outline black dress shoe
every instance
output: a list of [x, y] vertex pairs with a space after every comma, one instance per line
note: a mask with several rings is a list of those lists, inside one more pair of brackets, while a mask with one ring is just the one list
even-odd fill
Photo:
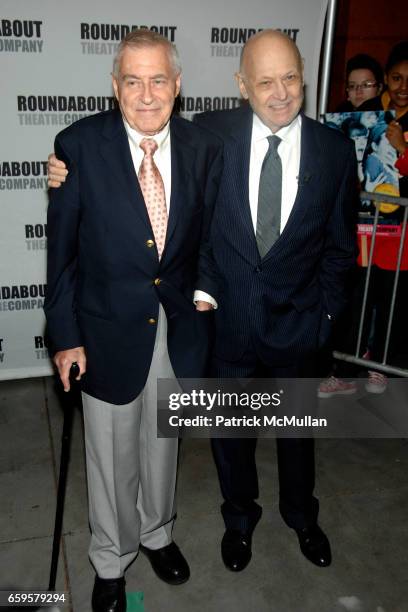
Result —
[[118, 579], [102, 579], [96, 576], [92, 596], [92, 608], [93, 612], [126, 612], [126, 607], [125, 579], [123, 577]]
[[312, 526], [297, 530], [296, 531], [299, 540], [300, 548], [305, 557], [314, 564], [320, 567], [325, 567], [330, 565], [331, 561], [331, 551], [329, 542], [327, 537], [317, 524]]
[[158, 577], [165, 582], [172, 585], [176, 585], [184, 583], [189, 579], [190, 575], [189, 567], [186, 560], [177, 546], [173, 541], [168, 545], [159, 549], [153, 550], [141, 545], [140, 549], [146, 554], [149, 559], [153, 569]]
[[250, 561], [252, 556], [251, 545], [251, 535], [248, 533], [244, 533], [237, 530], [227, 529], [224, 534], [221, 544], [221, 551], [223, 562], [228, 569], [235, 572], [242, 571], [247, 566]]

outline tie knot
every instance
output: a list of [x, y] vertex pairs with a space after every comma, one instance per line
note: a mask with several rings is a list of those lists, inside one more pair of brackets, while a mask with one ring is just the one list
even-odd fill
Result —
[[270, 150], [276, 153], [279, 145], [281, 141], [281, 138], [275, 135], [272, 135], [267, 137], [269, 144], [269, 150]]
[[139, 146], [144, 152], [144, 153], [148, 155], [148, 154], [153, 155], [157, 149], [159, 147], [158, 146], [157, 142], [153, 139], [143, 138], [145, 139], [142, 139]]

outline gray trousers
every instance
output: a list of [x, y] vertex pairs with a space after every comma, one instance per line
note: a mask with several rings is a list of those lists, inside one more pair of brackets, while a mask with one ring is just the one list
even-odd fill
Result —
[[170, 543], [175, 511], [175, 493], [178, 446], [178, 439], [157, 439], [157, 378], [175, 378], [167, 350], [167, 323], [164, 310], [160, 307], [154, 351], [148, 378], [144, 389], [136, 399], [125, 405], [109, 404], [83, 393], [86, 457], [91, 537], [89, 556], [99, 578], [117, 578], [122, 576], [126, 568], [136, 557], [140, 543], [151, 549], [158, 549]]

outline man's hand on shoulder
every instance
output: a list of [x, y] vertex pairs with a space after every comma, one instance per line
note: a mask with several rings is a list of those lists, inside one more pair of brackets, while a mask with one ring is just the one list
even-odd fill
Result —
[[68, 171], [64, 162], [57, 159], [54, 153], [51, 153], [48, 157], [48, 164], [47, 168], [48, 176], [48, 187], [52, 188], [56, 188], [60, 187], [63, 182], [65, 182]]
[[83, 346], [57, 352], [54, 357], [54, 363], [56, 364], [65, 393], [70, 390], [70, 384], [69, 377], [70, 369], [73, 363], [77, 363], [79, 368], [79, 373], [76, 380], [80, 380], [82, 375], [86, 373], [86, 358], [84, 348]]
[[210, 303], [202, 300], [198, 300], [195, 302], [196, 308], [196, 310], [201, 311], [206, 311], [211, 310], [213, 309], [213, 305]]

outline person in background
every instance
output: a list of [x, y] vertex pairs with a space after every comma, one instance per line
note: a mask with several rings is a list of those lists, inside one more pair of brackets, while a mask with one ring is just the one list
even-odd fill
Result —
[[360, 107], [365, 101], [379, 95], [382, 90], [383, 84], [383, 71], [376, 59], [366, 54], [358, 54], [348, 60], [346, 66], [346, 87], [347, 99], [336, 108], [336, 112], [348, 112], [357, 110], [361, 110]]
[[[399, 173], [399, 189], [401, 197], [408, 197], [408, 41], [402, 41], [392, 48], [385, 67], [385, 77], [386, 91], [363, 102], [358, 108], [364, 117], [370, 115], [365, 111], [394, 110], [397, 117], [389, 123], [384, 134], [399, 156], [394, 164]], [[370, 316], [371, 308], [375, 309], [374, 325], [372, 329], [369, 356], [373, 360], [381, 363], [383, 359], [389, 313], [399, 246], [399, 236], [377, 236], [368, 297], [370, 308], [367, 318]], [[408, 254], [406, 246], [404, 248], [391, 336], [390, 356], [402, 353], [407, 342], [405, 318], [408, 305]], [[346, 381], [342, 377], [354, 377], [355, 369], [339, 361], [336, 365], [335, 376], [331, 376], [320, 384], [318, 394], [323, 399], [334, 395], [354, 393], [357, 389], [355, 381]], [[382, 373], [369, 369], [366, 390], [371, 393], [382, 394], [387, 388], [387, 377]], [[339, 343], [346, 341], [349, 346], [343, 352], [355, 352], [358, 325], [352, 325], [353, 331], [349, 330], [352, 337], [348, 341], [338, 335]], [[374, 132], [373, 150], [380, 146], [384, 147], [384, 137], [380, 129]], [[372, 157], [370, 176], [385, 182], [384, 172], [374, 176], [374, 166]], [[353, 302], [361, 307], [362, 296], [361, 283], [357, 283], [359, 294]], [[370, 325], [366, 323], [365, 339], [369, 334]], [[367, 350], [366, 342], [362, 342], [363, 352]], [[334, 347], [341, 351], [340, 344]], [[350, 318], [347, 324], [350, 329]]]
[[386, 63], [385, 70], [385, 79], [386, 89], [382, 94], [363, 102], [359, 110], [364, 111], [371, 110], [394, 110], [396, 115], [395, 120], [389, 123], [387, 131], [387, 137], [390, 143], [396, 150], [398, 154], [398, 158], [395, 166], [401, 175], [400, 182], [400, 195], [406, 195], [408, 191], [408, 155], [407, 151], [408, 145], [408, 40], [396, 44], [390, 54]]
[[[397, 43], [390, 52], [385, 67], [385, 78], [386, 90], [376, 97], [365, 101], [358, 109], [362, 111], [371, 110], [394, 110], [396, 115], [395, 119], [389, 123], [386, 133], [386, 137], [399, 156], [394, 164], [399, 173], [399, 189], [401, 197], [408, 197], [408, 45], [408, 40]], [[374, 351], [372, 357], [375, 361], [382, 360], [389, 309], [399, 244], [399, 239], [389, 239], [387, 246], [387, 257], [383, 264], [377, 257], [375, 270], [379, 290], [375, 292], [377, 297], [374, 336]], [[405, 322], [404, 310], [408, 302], [408, 256], [405, 245], [397, 296], [397, 307], [392, 326], [395, 345], [396, 336], [400, 337], [399, 346], [403, 345]], [[383, 374], [370, 370], [367, 390], [374, 392], [380, 392], [386, 388], [387, 380]]]

